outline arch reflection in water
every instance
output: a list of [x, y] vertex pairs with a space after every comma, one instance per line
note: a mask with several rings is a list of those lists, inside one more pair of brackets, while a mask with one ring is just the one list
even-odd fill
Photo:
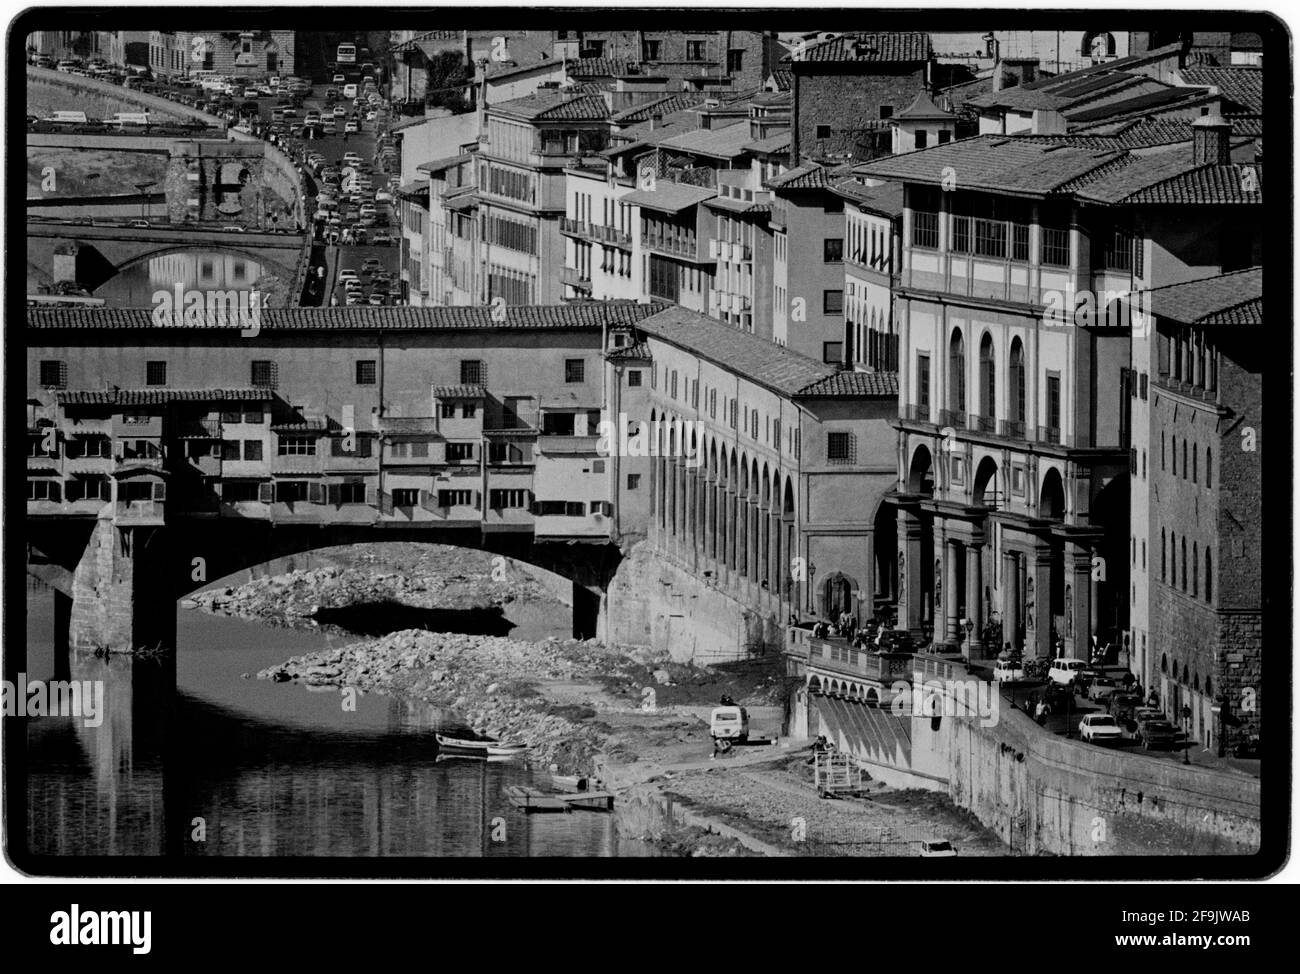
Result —
[[95, 296], [104, 298], [108, 306], [145, 308], [153, 306], [153, 294], [161, 289], [172, 293], [179, 284], [185, 290], [211, 290], [248, 289], [257, 284], [264, 272], [260, 263], [245, 256], [233, 253], [192, 250], [180, 250], [155, 256], [127, 265], [95, 291]]

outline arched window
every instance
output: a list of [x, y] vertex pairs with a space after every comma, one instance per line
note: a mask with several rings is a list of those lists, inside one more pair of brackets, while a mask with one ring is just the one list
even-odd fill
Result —
[[1212, 486], [1211, 480], [1212, 458], [1212, 453], [1211, 448], [1207, 446], [1205, 454], [1205, 469], [1204, 482], [1206, 487]]
[[996, 374], [993, 343], [991, 336], [986, 332], [980, 342], [980, 403], [979, 407], [982, 415], [986, 420], [993, 420], [996, 416], [996, 395], [995, 380]]
[[1026, 382], [1023, 344], [1017, 336], [1012, 343], [1009, 362], [1009, 387], [1010, 399], [1009, 403], [1010, 419], [1015, 422], [1024, 423], [1026, 415], [1025, 401], [1026, 397]]
[[1198, 544], [1194, 542], [1192, 548], [1192, 580], [1191, 592], [1194, 598], [1199, 594], [1199, 572], [1200, 562]]
[[1198, 482], [1199, 477], [1198, 473], [1199, 465], [1199, 451], [1193, 448], [1192, 453], [1192, 472], [1191, 479], [1194, 484]]
[[961, 330], [954, 330], [950, 343], [949, 362], [949, 409], [959, 412], [964, 412], [966, 408], [965, 360], [964, 342]]
[[1161, 673], [1168, 675], [1168, 663], [1167, 654], [1162, 653], [1161, 666]]
[[1171, 462], [1171, 471], [1172, 475], [1177, 476], [1178, 457], [1177, 442], [1176, 436], [1171, 436], [1171, 453], [1172, 457]]
[[1211, 602], [1213, 597], [1212, 566], [1212, 556], [1210, 548], [1208, 546], [1204, 554], [1205, 560], [1204, 574], [1205, 590], [1205, 598], [1207, 602]]
[[1181, 544], [1181, 591], [1187, 592], [1187, 551], [1186, 538], [1184, 537]]
[[1170, 569], [1169, 584], [1175, 588], [1177, 585], [1177, 566], [1178, 562], [1177, 551], [1177, 537], [1175, 533], [1171, 531], [1170, 536]]
[[1161, 534], [1161, 582], [1167, 581], [1166, 570], [1166, 531], [1162, 527]]
[[1182, 475], [1185, 480], [1188, 476], [1188, 441], [1186, 438], [1183, 443], [1182, 468]]

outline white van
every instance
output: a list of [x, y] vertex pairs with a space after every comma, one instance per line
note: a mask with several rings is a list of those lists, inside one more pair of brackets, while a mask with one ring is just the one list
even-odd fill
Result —
[[344, 85], [342, 92], [344, 99], [355, 99], [357, 96], [357, 85], [354, 83], [349, 83]]
[[89, 121], [84, 111], [54, 111], [50, 117], [49, 121], [62, 124], [85, 124]]
[[1072, 686], [1077, 682], [1082, 672], [1088, 665], [1086, 661], [1075, 658], [1061, 657], [1052, 660], [1048, 674], [1049, 681], [1065, 686]]
[[118, 112], [108, 120], [109, 124], [117, 127], [146, 126], [150, 124], [149, 112]]
[[746, 742], [749, 734], [749, 718], [745, 708], [737, 706], [723, 706], [712, 709], [710, 723], [710, 733], [715, 742], [726, 742], [724, 746], [729, 747], [732, 742]]

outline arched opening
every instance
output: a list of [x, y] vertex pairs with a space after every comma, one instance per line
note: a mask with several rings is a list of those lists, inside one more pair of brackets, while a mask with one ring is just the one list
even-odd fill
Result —
[[954, 418], [953, 422], [964, 421], [964, 414], [966, 410], [966, 387], [964, 338], [960, 329], [954, 329], [950, 339], [948, 371], [948, 407], [954, 414], [960, 414], [960, 419]]
[[986, 331], [981, 338], [979, 353], [979, 407], [982, 423], [981, 428], [991, 432], [996, 416], [996, 362], [992, 337]]
[[1016, 337], [1012, 341], [1009, 359], [1009, 394], [1008, 407], [1009, 421], [1014, 425], [1013, 434], [1023, 438], [1026, 415], [1026, 376], [1023, 345], [1020, 338]]
[[976, 472], [973, 488], [972, 505], [995, 509], [999, 508], [1000, 493], [998, 489], [997, 478], [998, 468], [993, 458], [986, 456], [981, 460]]
[[934, 496], [934, 477], [932, 457], [929, 448], [923, 444], [919, 444], [913, 453], [909, 469], [908, 478], [906, 487], [908, 493]]
[[1081, 57], [1097, 60], [1114, 57], [1116, 52], [1116, 42], [1112, 33], [1105, 31], [1085, 32], [1081, 47]]
[[875, 687], [868, 687], [866, 691], [864, 702], [866, 706], [873, 708], [877, 708], [880, 702], [879, 693]]
[[1212, 556], [1210, 548], [1207, 546], [1204, 555], [1205, 559], [1204, 574], [1205, 598], [1207, 602], [1211, 602], [1213, 598], [1212, 563]]
[[1064, 518], [1065, 502], [1063, 486], [1059, 470], [1054, 467], [1048, 469], [1044, 477], [1040, 488], [1038, 510], [1038, 517], [1060, 521]]
[[820, 614], [822, 618], [836, 623], [843, 614], [856, 615], [856, 594], [859, 587], [856, 579], [841, 572], [834, 572], [823, 580], [821, 588], [821, 600]]

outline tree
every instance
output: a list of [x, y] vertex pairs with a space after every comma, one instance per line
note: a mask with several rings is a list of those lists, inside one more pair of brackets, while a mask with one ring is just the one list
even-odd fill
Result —
[[425, 104], [429, 107], [444, 107], [456, 114], [469, 111], [469, 105], [464, 96], [464, 88], [471, 82], [471, 74], [461, 53], [456, 51], [445, 51], [428, 60]]

